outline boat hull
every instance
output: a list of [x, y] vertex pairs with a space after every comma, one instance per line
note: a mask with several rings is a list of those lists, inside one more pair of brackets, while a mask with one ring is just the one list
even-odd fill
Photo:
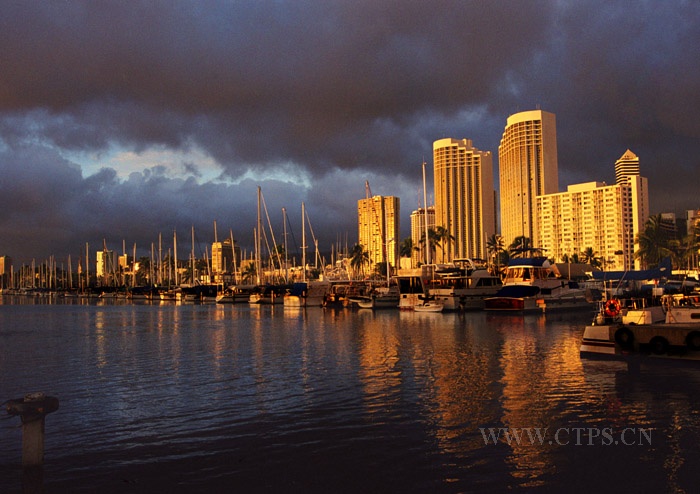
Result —
[[700, 324], [670, 324], [660, 323], [644, 325], [624, 324], [596, 325], [587, 326], [583, 335], [580, 347], [580, 354], [584, 357], [602, 357], [623, 358], [632, 354], [644, 354], [656, 357], [690, 360], [700, 360]]

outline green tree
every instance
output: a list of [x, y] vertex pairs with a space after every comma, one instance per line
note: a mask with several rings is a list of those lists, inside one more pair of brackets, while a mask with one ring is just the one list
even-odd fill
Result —
[[509, 246], [508, 249], [511, 258], [524, 257], [534, 251], [533, 250], [532, 243], [530, 238], [525, 236], [517, 236]]
[[401, 241], [399, 248], [399, 253], [400, 257], [405, 258], [412, 258], [414, 250], [419, 250], [414, 247], [413, 240], [410, 236]]
[[494, 233], [487, 240], [487, 251], [489, 255], [489, 259], [492, 264], [495, 265], [495, 272], [500, 272], [501, 259], [501, 255], [504, 251], [504, 240], [502, 236]]
[[[434, 263], [435, 261], [435, 247], [439, 244], [439, 239], [436, 230], [432, 228], [428, 228], [428, 234], [429, 244], [431, 255], [431, 262]], [[419, 250], [425, 253], [425, 244], [426, 242], [425, 237], [425, 233], [423, 233], [419, 242], [420, 244]]]
[[370, 264], [369, 252], [365, 250], [364, 246], [360, 244], [355, 244], [352, 248], [350, 254], [350, 265], [353, 271], [353, 277], [357, 277], [359, 272], [364, 278], [365, 272], [365, 267]]
[[589, 264], [593, 267], [599, 268], [602, 264], [602, 258], [598, 254], [592, 247], [586, 247], [582, 253], [582, 259], [583, 263]]
[[700, 243], [697, 236], [693, 233], [692, 233], [680, 239], [674, 239], [669, 241], [668, 246], [672, 259], [673, 266], [679, 269], [688, 269], [694, 264], [694, 260], [700, 248]]
[[634, 254], [636, 258], [640, 260], [644, 269], [657, 265], [660, 261], [671, 254], [669, 244], [671, 239], [668, 231], [663, 228], [661, 214], [650, 216], [645, 225], [644, 230], [637, 235], [637, 241], [639, 248]]
[[445, 243], [451, 243], [456, 239], [450, 233], [444, 226], [438, 226], [435, 230], [435, 236], [438, 243], [441, 249], [442, 257], [442, 262], [445, 263]]
[[244, 282], [250, 283], [256, 279], [257, 272], [255, 263], [251, 262], [246, 265], [246, 266], [241, 273], [241, 276]]

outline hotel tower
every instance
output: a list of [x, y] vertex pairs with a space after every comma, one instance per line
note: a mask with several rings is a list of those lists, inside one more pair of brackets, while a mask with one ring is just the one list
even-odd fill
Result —
[[486, 244], [487, 238], [495, 233], [495, 213], [492, 154], [473, 147], [471, 140], [446, 138], [433, 142], [435, 211], [435, 228], [443, 227], [452, 238], [441, 245], [434, 262], [451, 261], [456, 258], [487, 259]]
[[399, 215], [400, 203], [398, 197], [375, 195], [358, 201], [358, 241], [369, 254], [372, 270], [377, 263], [388, 261], [391, 267], [398, 267], [398, 247], [400, 239], [400, 228]]
[[[603, 182], [593, 182], [569, 185], [566, 192], [542, 195], [536, 198], [538, 214], [540, 247], [544, 249], [547, 256], [558, 262], [591, 248], [606, 264], [606, 268], [616, 270], [641, 269], [640, 260], [635, 260], [634, 253], [640, 247], [635, 242], [637, 235], [642, 232], [649, 213], [648, 181], [639, 175], [639, 160], [629, 149], [615, 164], [616, 184], [608, 185]], [[620, 163], [625, 163], [625, 169], [621, 168]]]
[[500, 207], [501, 215], [501, 233], [507, 246], [521, 235], [530, 238], [532, 246], [539, 247], [536, 205], [536, 196], [558, 192], [558, 173], [556, 127], [555, 115], [541, 110], [533, 110], [515, 114], [509, 117], [499, 146]]

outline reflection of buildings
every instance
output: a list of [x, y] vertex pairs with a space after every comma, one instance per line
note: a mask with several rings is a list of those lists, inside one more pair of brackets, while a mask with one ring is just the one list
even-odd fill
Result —
[[374, 266], [378, 263], [388, 261], [391, 266], [397, 266], [398, 252], [398, 247], [400, 239], [400, 203], [398, 197], [376, 195], [358, 201], [358, 242], [369, 254], [371, 265]]
[[481, 151], [474, 147], [471, 140], [446, 138], [433, 142], [435, 206], [435, 227], [444, 227], [453, 239], [444, 241], [445, 261], [465, 257], [487, 259], [486, 242], [488, 237], [496, 233], [492, 156], [490, 152]]
[[453, 329], [443, 320], [427, 314], [415, 314], [411, 312], [385, 313], [360, 312], [356, 314], [356, 325], [362, 328], [359, 344], [359, 372], [367, 411], [381, 420], [382, 414], [390, 416], [397, 414], [420, 418], [426, 424], [425, 433], [433, 435], [441, 451], [463, 458], [484, 449], [485, 445], [477, 427], [498, 421], [502, 415], [499, 402], [501, 386], [498, 382], [501, 377], [498, 354], [490, 350], [500, 347], [502, 335], [478, 319], [474, 322], [455, 320]]
[[507, 246], [521, 235], [531, 239], [533, 246], [539, 247], [536, 210], [536, 197], [540, 195], [558, 193], [558, 174], [556, 120], [554, 114], [538, 110], [518, 113], [509, 117], [499, 147], [499, 163], [501, 227], [501, 233]]

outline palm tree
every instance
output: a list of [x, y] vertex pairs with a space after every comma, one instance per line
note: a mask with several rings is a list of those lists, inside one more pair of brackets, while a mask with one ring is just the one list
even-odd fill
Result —
[[364, 248], [361, 244], [355, 244], [352, 248], [350, 254], [350, 264], [353, 271], [353, 276], [356, 277], [359, 271], [364, 278], [365, 266], [370, 264], [369, 253]]
[[444, 226], [438, 226], [435, 230], [435, 239], [439, 242], [442, 254], [442, 262], [445, 263], [445, 242], [453, 242], [455, 239]]
[[579, 253], [575, 253], [572, 255], [564, 254], [562, 257], [562, 262], [567, 263], [577, 264], [580, 263]]
[[[428, 234], [431, 257], [432, 262], [435, 262], [435, 248], [438, 244], [439, 240], [437, 236], [436, 230], [432, 228], [428, 228]], [[416, 247], [416, 249], [421, 251], [425, 251], [425, 242], [426, 244], [425, 236], [425, 232], [421, 236], [419, 243], [420, 243], [420, 247]], [[428, 259], [425, 259], [426, 264]]]
[[692, 233], [679, 240], [677, 239], [670, 240], [668, 246], [672, 257], [673, 265], [680, 269], [689, 268], [693, 260], [693, 256], [697, 253], [700, 248], [700, 243], [697, 236], [693, 233]]
[[671, 254], [669, 247], [669, 234], [662, 226], [662, 217], [660, 213], [649, 217], [642, 232], [637, 235], [637, 241], [639, 248], [634, 254], [636, 259], [640, 259], [644, 268], [647, 268], [652, 265], [656, 265], [663, 259]]
[[500, 260], [501, 254], [504, 250], [504, 240], [502, 236], [494, 233], [487, 240], [487, 251], [489, 254], [489, 259], [494, 259], [495, 269], [496, 273], [500, 271]]
[[517, 236], [513, 241], [508, 248], [509, 253], [512, 258], [522, 257], [533, 250], [531, 243], [531, 238], [524, 236]]
[[583, 258], [583, 262], [589, 264], [593, 267], [601, 267], [602, 263], [602, 259], [598, 255], [598, 253], [594, 251], [592, 247], [588, 247], [581, 253]]
[[242, 279], [246, 282], [250, 282], [256, 278], [257, 273], [255, 262], [251, 262], [246, 265], [245, 269], [241, 272]]
[[[412, 258], [413, 250], [419, 250], [415, 248], [413, 244], [413, 239], [410, 237], [406, 237], [400, 244], [399, 249], [399, 253], [400, 257], [405, 258], [405, 257]], [[411, 264], [412, 268], [414, 266]]]

